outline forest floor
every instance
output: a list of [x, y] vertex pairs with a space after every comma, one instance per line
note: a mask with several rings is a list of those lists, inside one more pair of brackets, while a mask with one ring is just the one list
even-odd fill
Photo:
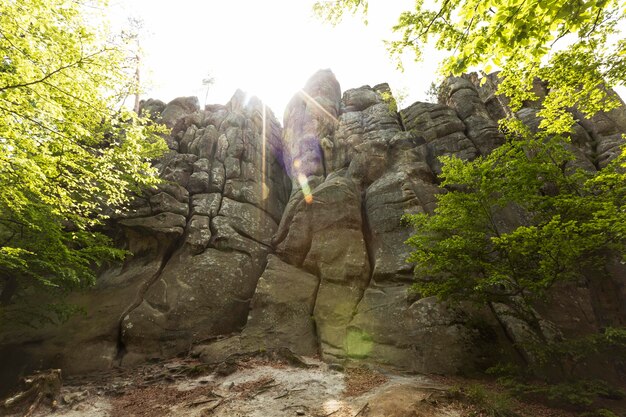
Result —
[[[0, 408], [0, 415], [10, 416], [107, 417], [159, 417], [163, 416], [202, 417], [285, 417], [289, 416], [334, 417], [467, 417], [490, 416], [572, 417], [576, 414], [539, 405], [523, 404], [510, 399], [504, 404], [493, 402], [488, 406], [469, 403], [466, 396], [458, 394], [477, 382], [465, 379], [417, 375], [394, 374], [366, 368], [343, 368], [326, 364], [314, 358], [303, 358], [298, 367], [278, 358], [249, 358], [240, 358], [230, 366], [209, 369], [203, 363], [190, 359], [175, 359], [148, 364], [132, 369], [115, 369], [95, 374], [65, 379], [55, 399], [44, 399], [34, 407], [27, 402], [9, 412]], [[498, 398], [496, 386], [480, 385], [486, 387], [490, 400]]]

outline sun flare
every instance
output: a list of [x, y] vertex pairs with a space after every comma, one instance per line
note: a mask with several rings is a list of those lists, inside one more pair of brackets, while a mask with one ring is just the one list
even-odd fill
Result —
[[[388, 82], [396, 89], [409, 91], [408, 98], [423, 96], [431, 81], [430, 77], [408, 77], [414, 64], [406, 62], [406, 74], [397, 71], [395, 64], [390, 60], [382, 39], [387, 35], [401, 11], [412, 7], [412, 0], [373, 3], [370, 7], [369, 25], [365, 26], [359, 17], [348, 17], [341, 25], [334, 27], [314, 17], [312, 11], [313, 0], [294, 1], [288, 0], [272, 0], [264, 2], [249, 0], [234, 0], [227, 2], [200, 2], [196, 0], [179, 0], [174, 8], [167, 3], [144, 0], [123, 0], [115, 4], [111, 20], [122, 27], [129, 17], [140, 18], [143, 24], [140, 42], [144, 55], [141, 62], [143, 69], [142, 79], [150, 81], [144, 85], [145, 96], [167, 101], [180, 96], [196, 95], [209, 103], [226, 103], [237, 88], [258, 97], [271, 108], [276, 116], [280, 119], [288, 102], [313, 73], [322, 68], [331, 68], [339, 80], [347, 83], [346, 88], [375, 83]], [[426, 65], [417, 69], [412, 73], [434, 73], [437, 63], [435, 58]], [[215, 82], [209, 86], [203, 86], [202, 81], [209, 73]]]

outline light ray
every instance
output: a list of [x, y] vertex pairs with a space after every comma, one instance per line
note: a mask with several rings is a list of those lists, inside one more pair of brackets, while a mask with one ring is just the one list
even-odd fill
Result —
[[333, 120], [333, 121], [338, 122], [338, 119], [328, 111], [318, 102], [305, 91], [301, 89], [299, 92], [304, 98], [306, 102], [312, 104]]
[[266, 124], [267, 120], [266, 111], [266, 107], [265, 103], [262, 103], [262, 147], [261, 154], [262, 152], [261, 171], [261, 193], [262, 199], [265, 204], [270, 192], [266, 183], [267, 176], [266, 169], [266, 145], [267, 139], [266, 137], [267, 133]]
[[328, 414], [325, 415], [331, 416], [329, 415], [334, 414], [342, 409], [346, 408], [346, 404], [344, 401], [335, 399], [330, 399], [326, 401], [325, 401], [323, 405], [324, 412]]

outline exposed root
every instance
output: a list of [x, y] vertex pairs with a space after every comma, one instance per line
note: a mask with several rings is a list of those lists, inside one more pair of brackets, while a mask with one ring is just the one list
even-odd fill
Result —
[[24, 378], [23, 382], [24, 388], [20, 391], [2, 402], [1, 404], [3, 409], [15, 412], [22, 408], [26, 409], [24, 413], [24, 417], [29, 417], [37, 410], [44, 400], [48, 400], [51, 407], [56, 408], [62, 384], [61, 369], [51, 369], [46, 371], [36, 373], [31, 376]]

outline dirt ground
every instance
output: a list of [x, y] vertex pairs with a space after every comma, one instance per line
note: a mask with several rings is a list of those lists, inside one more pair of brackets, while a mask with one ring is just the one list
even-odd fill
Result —
[[[296, 367], [279, 360], [247, 358], [239, 360], [227, 369], [209, 369], [201, 363], [187, 359], [177, 359], [146, 365], [132, 370], [114, 369], [107, 372], [65, 380], [53, 407], [51, 399], [43, 400], [28, 417], [54, 416], [61, 417], [163, 417], [167, 416], [196, 417], [284, 417], [291, 416], [331, 417], [464, 417], [487, 415], [479, 410], [452, 398], [445, 380], [423, 376], [390, 374], [366, 368], [342, 368], [328, 365], [313, 358], [303, 358], [303, 366]], [[533, 416], [569, 417], [575, 415], [542, 408], [531, 411]], [[29, 406], [25, 403], [22, 408], [0, 414], [13, 417], [27, 415]]]

